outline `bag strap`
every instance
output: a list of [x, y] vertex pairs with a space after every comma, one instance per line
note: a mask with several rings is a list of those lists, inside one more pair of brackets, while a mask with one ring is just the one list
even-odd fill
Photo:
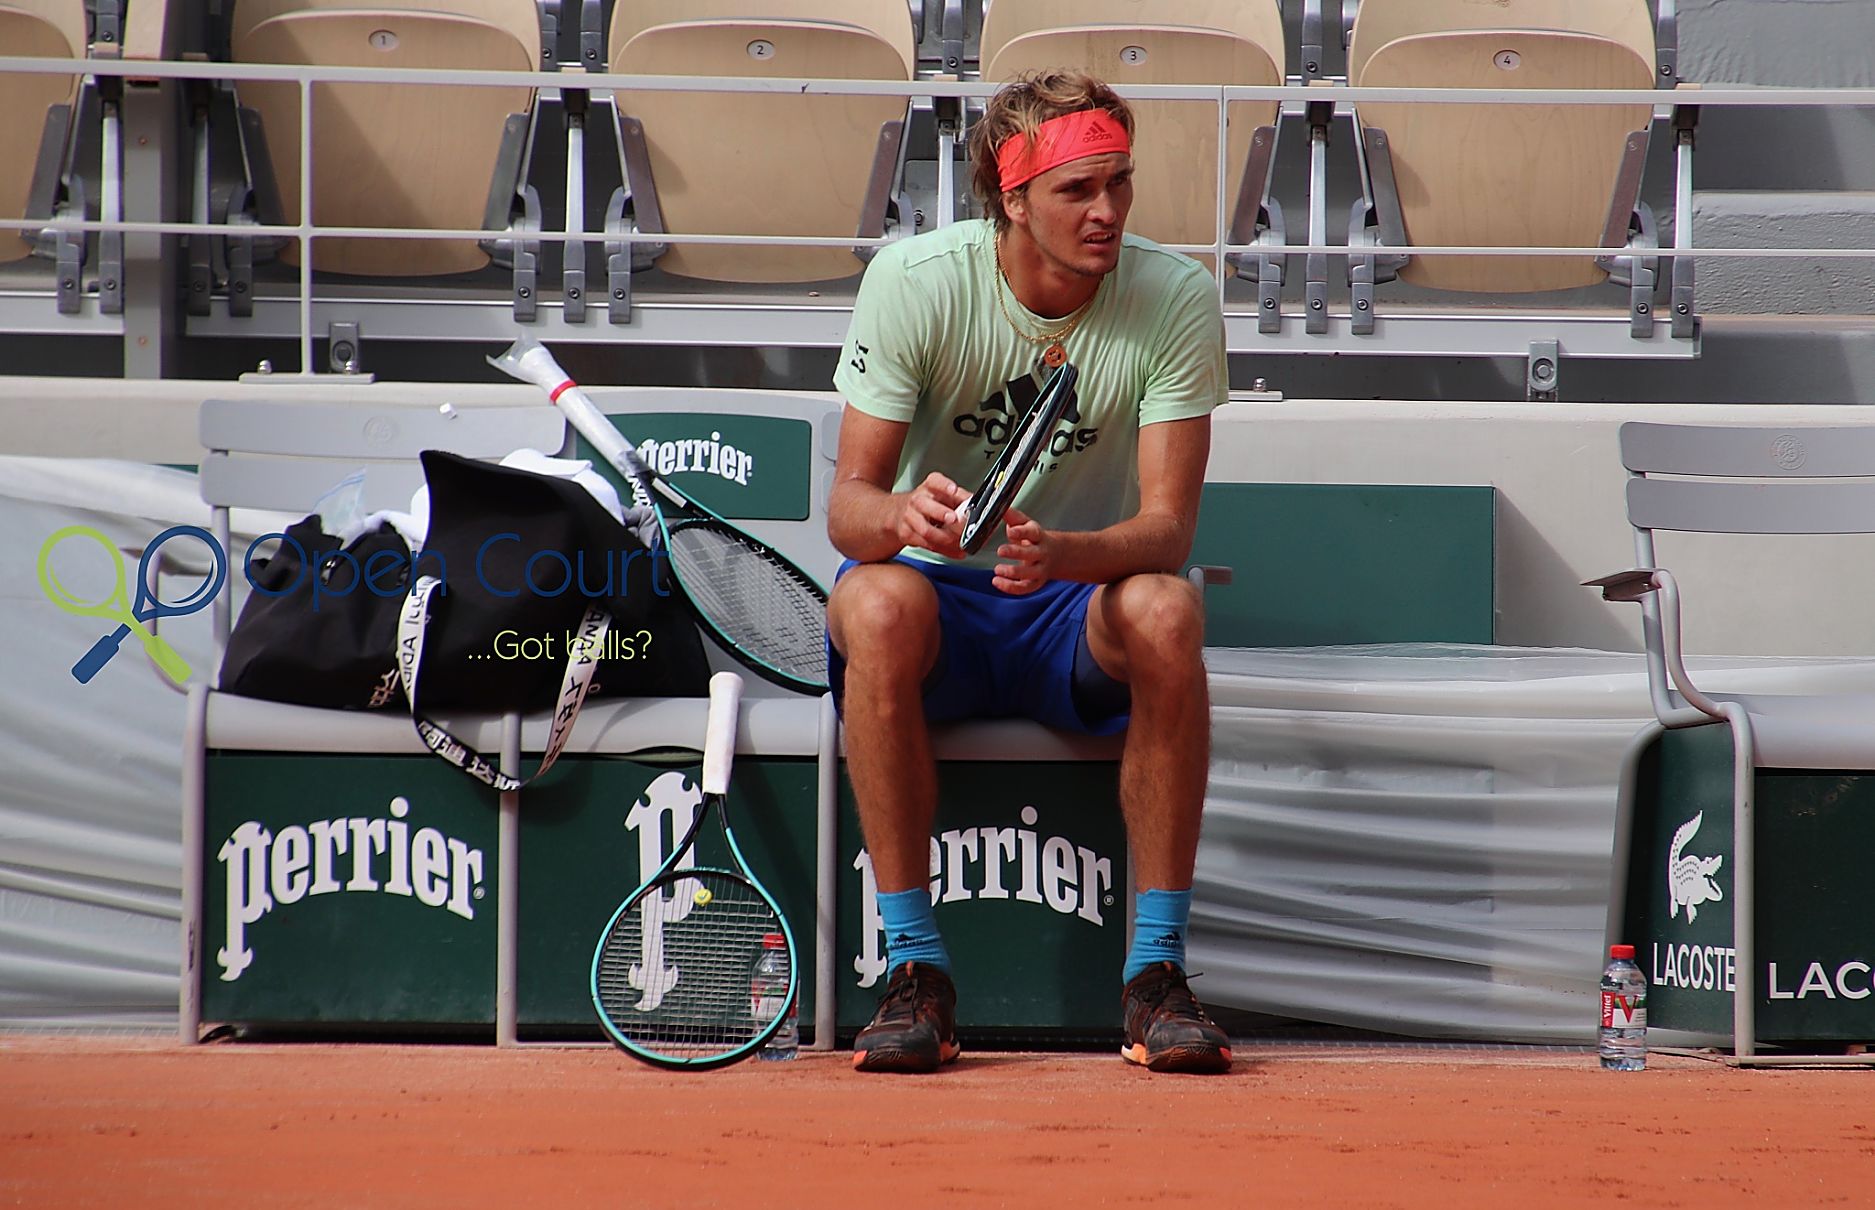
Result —
[[595, 604], [588, 606], [570, 651], [553, 712], [548, 742], [540, 766], [527, 778], [517, 779], [500, 771], [497, 765], [435, 723], [421, 716], [417, 710], [417, 684], [432, 595], [442, 583], [437, 577], [422, 576], [413, 583], [400, 612], [397, 641], [397, 668], [418, 734], [433, 752], [478, 780], [503, 793], [517, 789], [547, 773], [563, 750], [593, 679], [611, 621], [608, 613]]

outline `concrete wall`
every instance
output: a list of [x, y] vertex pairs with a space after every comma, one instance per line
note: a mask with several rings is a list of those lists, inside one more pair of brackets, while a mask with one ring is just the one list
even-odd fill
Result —
[[[1627, 419], [1804, 426], [1825, 423], [1875, 424], [1875, 407], [1676, 404], [1571, 405], [1475, 402], [1430, 403], [1330, 399], [1228, 404], [1217, 412], [1208, 479], [1221, 482], [1439, 484], [1493, 486], [1498, 493], [1496, 638], [1507, 644], [1637, 650], [1639, 609], [1606, 604], [1581, 581], [1633, 566], [1631, 532], [1626, 524], [1616, 430]], [[1875, 537], [1720, 539], [1695, 534], [1662, 538], [1661, 561], [1678, 573], [1686, 593], [1689, 652], [1725, 655], [1875, 655], [1875, 626], [1866, 603], [1875, 599]], [[288, 385], [160, 382], [126, 398], [101, 379], [0, 379], [0, 426], [8, 453], [196, 464], [203, 454], [195, 436], [195, 412], [202, 397], [260, 396]], [[539, 394], [524, 385], [378, 384], [327, 386], [338, 397], [479, 406], [536, 402]], [[1257, 576], [1264, 569], [1239, 567], [1238, 575]]]
[[[1217, 412], [1208, 478], [1217, 481], [1490, 485], [1498, 489], [1497, 640], [1504, 644], [1639, 650], [1639, 608], [1605, 603], [1583, 581], [1635, 566], [1616, 432], [1626, 420], [1807, 426], [1822, 423], [1875, 423], [1875, 408], [1490, 404], [1320, 400], [1269, 404], [1234, 403]], [[1875, 536], [1738, 538], [1674, 534], [1659, 537], [1657, 557], [1679, 577], [1686, 605], [1685, 633], [1688, 653], [1719, 655], [1875, 655], [1875, 629], [1866, 603], [1875, 597]], [[1257, 576], [1260, 569], [1239, 567], [1238, 576]]]
[[[1875, 85], [1875, 5], [1863, 0], [1679, 0], [1682, 78], [1703, 83], [1779, 86], [1868, 87]], [[1710, 109], [1702, 116], [1699, 179], [1702, 188], [1721, 190], [1875, 190], [1875, 111], [1843, 109], [1788, 111], [1755, 109]]]
[[[1711, 108], [1702, 113], [1696, 177], [1695, 243], [1699, 246], [1875, 247], [1875, 109], [1799, 109]], [[1683, 77], [1702, 83], [1866, 88], [1875, 85], [1875, 5], [1863, 0], [1684, 0], [1680, 7]], [[1865, 314], [1875, 310], [1875, 260], [1711, 261], [1701, 264], [1701, 307], [1706, 313], [1812, 315]]]

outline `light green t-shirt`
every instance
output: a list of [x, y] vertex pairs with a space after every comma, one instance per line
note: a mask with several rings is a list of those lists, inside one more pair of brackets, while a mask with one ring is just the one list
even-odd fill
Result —
[[[833, 383], [850, 405], [873, 417], [910, 424], [893, 490], [907, 491], [935, 470], [974, 491], [1040, 386], [1034, 367], [1042, 348], [1018, 336], [997, 306], [993, 224], [972, 219], [884, 247], [866, 270]], [[1227, 395], [1226, 353], [1215, 280], [1203, 265], [1127, 233], [1117, 266], [1064, 346], [1078, 372], [1076, 401], [1014, 505], [1051, 530], [1100, 530], [1132, 516], [1138, 509], [1137, 436], [1142, 425], [1208, 415]], [[1030, 313], [1004, 287], [1003, 306], [1031, 333], [1052, 332], [1062, 325]], [[993, 567], [1000, 534], [967, 564]], [[933, 552], [908, 548], [906, 554], [939, 561]]]

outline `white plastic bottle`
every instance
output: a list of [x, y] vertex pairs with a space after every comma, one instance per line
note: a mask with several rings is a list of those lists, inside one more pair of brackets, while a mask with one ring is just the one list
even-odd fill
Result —
[[1630, 945], [1612, 945], [1609, 951], [1609, 961], [1602, 974], [1600, 982], [1601, 1015], [1600, 1019], [1599, 1050], [1601, 1065], [1605, 1070], [1636, 1071], [1645, 1069], [1647, 1019], [1645, 978], [1634, 961], [1634, 947]]
[[766, 1060], [790, 1060], [797, 1057], [799, 1040], [797, 1002], [792, 999], [783, 1000], [789, 995], [789, 966], [785, 940], [780, 933], [764, 935], [764, 951], [753, 967], [751, 986], [752, 1017], [759, 1027], [780, 1014], [783, 1023], [758, 1052], [760, 1058]]

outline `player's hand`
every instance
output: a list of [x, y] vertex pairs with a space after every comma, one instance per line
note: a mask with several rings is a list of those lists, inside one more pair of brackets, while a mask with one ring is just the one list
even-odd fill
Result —
[[1005, 513], [1005, 528], [1007, 541], [998, 547], [997, 556], [1001, 561], [995, 567], [992, 583], [997, 589], [1012, 595], [1023, 595], [1034, 591], [1052, 578], [1053, 562], [1053, 536], [1038, 523], [1012, 507]]
[[903, 545], [920, 547], [951, 558], [962, 558], [963, 507], [969, 494], [944, 475], [933, 471], [906, 496], [898, 522], [898, 537]]

